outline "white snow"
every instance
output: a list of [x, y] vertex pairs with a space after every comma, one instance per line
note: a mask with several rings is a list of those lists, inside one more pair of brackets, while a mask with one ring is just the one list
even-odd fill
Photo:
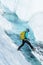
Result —
[[[36, 39], [36, 40], [43, 41], [43, 13], [40, 13], [40, 14], [36, 12], [43, 12], [43, 0], [31, 0], [33, 1], [27, 0], [19, 0], [19, 2], [16, 0], [11, 1], [13, 0], [8, 0], [4, 1], [6, 0], [1, 0], [1, 3], [8, 8], [9, 8], [9, 10], [13, 12], [16, 11], [17, 15], [18, 13], [19, 18], [20, 18], [26, 21], [27, 20], [31, 21], [29, 23], [34, 32]], [[12, 41], [5, 33], [4, 30], [12, 32], [12, 31], [15, 32], [11, 29], [13, 29], [13, 26], [16, 27], [13, 25], [11, 24], [13, 23], [11, 23], [2, 16], [0, 15], [0, 65], [25, 65], [23, 64], [28, 65], [33, 65], [29, 62], [28, 62], [20, 51], [17, 51], [17, 47], [18, 48]], [[36, 53], [34, 54], [34, 51], [33, 53], [37, 58], [42, 64], [43, 65], [43, 59], [42, 58], [43, 56], [39, 55]], [[3, 13], [3, 9], [0, 9], [0, 14], [4, 14]], [[37, 15], [33, 16], [31, 19], [32, 14], [33, 15], [35, 14]], [[17, 11], [15, 10], [17, 9]], [[5, 2], [5, 3], [4, 4], [4, 2]], [[19, 8], [17, 8], [17, 7], [18, 7]], [[36, 13], [37, 13], [38, 14], [36, 14]], [[30, 19], [32, 20], [29, 20]]]
[[21, 52], [16, 50], [18, 49], [16, 48], [19, 48], [14, 44], [16, 43], [13, 43], [11, 39], [8, 37], [4, 31], [6, 30], [7, 31], [12, 30], [12, 26], [10, 22], [6, 20], [3, 16], [0, 15], [0, 65], [25, 65], [23, 64], [27, 65], [31, 65], [25, 58]]
[[37, 50], [33, 52], [32, 50], [32, 53], [41, 63], [43, 65], [43, 57], [39, 51], [40, 50], [35, 49]]
[[28, 65], [32, 65], [28, 62], [27, 61], [23, 55], [20, 51], [17, 51], [17, 47], [11, 40], [4, 32], [3, 29], [0, 28], [0, 65], [25, 65], [23, 64]]
[[36, 38], [36, 40], [41, 41], [43, 41], [43, 12], [38, 12], [40, 13], [33, 14], [35, 15], [31, 17], [33, 18], [31, 18], [29, 24], [33, 30]]
[[26, 21], [30, 19], [32, 16], [33, 15], [38, 12], [43, 12], [43, 0], [19, 0], [18, 4], [17, 13], [20, 18]]
[[16, 10], [17, 0], [1, 0], [1, 3], [8, 8], [10, 9], [8, 10], [11, 10], [13, 12]]
[[12, 24], [6, 20], [3, 16], [0, 15], [0, 27], [1, 27], [5, 30], [11, 30], [12, 28]]
[[[20, 18], [21, 19], [26, 21], [30, 19], [32, 16], [33, 15], [38, 12], [43, 12], [43, 0], [1, 0], [1, 3], [5, 5], [4, 6], [7, 6], [5, 7], [10, 8], [8, 9], [12, 11], [12, 12], [16, 11], [16, 12]], [[5, 1], [5, 4], [4, 3]]]

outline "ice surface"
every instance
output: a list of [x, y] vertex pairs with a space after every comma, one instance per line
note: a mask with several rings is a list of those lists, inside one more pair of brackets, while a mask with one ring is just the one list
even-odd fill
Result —
[[1, 26], [4, 30], [8, 30], [12, 29], [12, 25], [11, 27], [12, 24], [6, 20], [3, 16], [0, 15], [0, 28]]
[[23, 64], [28, 65], [32, 65], [28, 62], [27, 62], [25, 58], [22, 54], [22, 53], [17, 51], [17, 46], [14, 44], [13, 43], [10, 38], [6, 35], [2, 29], [0, 27], [0, 65], [25, 65]]
[[43, 57], [41, 53], [40, 54], [39, 50], [36, 49], [36, 51], [32, 51], [33, 54], [41, 63], [43, 65]]
[[31, 23], [28, 25], [30, 25], [34, 32], [35, 36], [38, 41], [43, 41], [43, 12], [39, 12], [39, 13], [34, 14], [31, 19], [29, 23]]
[[[13, 13], [14, 11], [15, 9], [16, 11], [17, 0], [8, 0], [4, 1], [6, 0], [1, 0], [1, 3], [5, 6], [9, 8]], [[4, 3], [5, 1], [5, 5]]]
[[[40, 14], [39, 13], [36, 13], [37, 11], [39, 11], [40, 9], [42, 10], [41, 8], [39, 8], [39, 6], [36, 7], [36, 6], [35, 7], [37, 8], [34, 8], [34, 6], [36, 4], [38, 5], [38, 2], [35, 1], [35, 0], [33, 0], [33, 2], [30, 1], [31, 5], [29, 5], [29, 6], [33, 6], [29, 9], [29, 11], [27, 9], [29, 8], [26, 7], [27, 9], [22, 8], [22, 6], [20, 6], [21, 4], [19, 6], [21, 7], [20, 9], [18, 9], [16, 13], [14, 13], [14, 9], [17, 8], [14, 5], [16, 4], [14, 4], [15, 0], [12, 1], [12, 0], [6, 0], [6, 1], [5, 0], [1, 0], [1, 5], [2, 7], [1, 7], [2, 9], [0, 9], [0, 65], [14, 65], [15, 64], [15, 65], [24, 65], [25, 64], [25, 65], [35, 65], [38, 64], [38, 65], [41, 65], [42, 64], [43, 65], [43, 59], [42, 58], [43, 57], [43, 51], [42, 50], [43, 50], [43, 42], [42, 42], [42, 46], [41, 46], [41, 42], [39, 42], [40, 43], [40, 45], [39, 45], [39, 50], [38, 51], [41, 52], [41, 55], [40, 54], [39, 55], [37, 53], [35, 54], [37, 58], [35, 58], [33, 57], [34, 56], [34, 54], [32, 55], [31, 51], [29, 51], [29, 49], [27, 48], [26, 53], [25, 53], [25, 50], [22, 52], [25, 53], [24, 56], [22, 54], [21, 52], [19, 52], [16, 50], [17, 49], [17, 46], [15, 45], [15, 43], [12, 43], [16, 41], [17, 42], [18, 41], [18, 44], [19, 42], [21, 43], [20, 40], [19, 41], [17, 37], [19, 37], [17, 36], [22, 31], [25, 30], [28, 27], [30, 29], [29, 38], [32, 38], [32, 40], [31, 41], [35, 41], [35, 37], [36, 37], [36, 39], [40, 41], [40, 40], [43, 41], [43, 23], [42, 22], [43, 22], [43, 13], [40, 13]], [[32, 18], [29, 20], [29, 25], [27, 25], [28, 24], [27, 21], [25, 22], [25, 21], [23, 21], [20, 18], [22, 18], [26, 20], [26, 18], [28, 18], [29, 17], [30, 18], [32, 14], [36, 13], [34, 16], [32, 16]], [[6, 31], [10, 35], [12, 36], [12, 40], [10, 39], [11, 37], [9, 38], [5, 33], [4, 31]], [[33, 43], [35, 48], [35, 44], [36, 42]], [[28, 58], [28, 61], [30, 61], [30, 62], [27, 62], [27, 59], [26, 58]], [[17, 14], [22, 16], [21, 16], [18, 17]], [[43, 5], [42, 0], [41, 0], [41, 2]], [[12, 7], [10, 6], [11, 3]], [[25, 48], [26, 49], [26, 46], [24, 46]], [[4, 4], [4, 1], [5, 1], [5, 4]], [[28, 6], [28, 3], [27, 3], [27, 6]], [[26, 16], [25, 16], [25, 13], [26, 13]], [[25, 1], [22, 0], [23, 2]], [[28, 12], [30, 12], [29, 14]], [[29, 15], [27, 16], [27, 14]], [[41, 58], [40, 60], [39, 58]], [[24, 3], [21, 3], [24, 4]], [[7, 3], [7, 6], [6, 6]], [[2, 14], [2, 17], [1, 14]], [[23, 15], [20, 15], [23, 14]], [[23, 57], [26, 56], [26, 57]], [[39, 62], [38, 62], [39, 59]], [[38, 0], [38, 1], [40, 1]], [[31, 8], [33, 8], [31, 9]], [[30, 10], [32, 10], [30, 11]], [[20, 12], [20, 11], [22, 11]], [[16, 13], [18, 13], [16, 14]], [[20, 13], [22, 13], [20, 14]], [[19, 18], [19, 17], [21, 17]], [[29, 25], [31, 25], [29, 26]], [[34, 35], [35, 34], [35, 36]], [[12, 41], [13, 40], [13, 42]], [[31, 57], [32, 56], [32, 58]], [[38, 60], [37, 59], [38, 58]], [[17, 1], [16, 1], [17, 2]], [[26, 3], [26, 2], [25, 3]], [[35, 3], [34, 2], [35, 2]], [[34, 4], [33, 3], [34, 3]], [[33, 5], [32, 4], [33, 4]], [[13, 6], [14, 6], [14, 7]], [[38, 9], [39, 8], [39, 9]], [[34, 10], [35, 9], [35, 10]], [[37, 10], [36, 9], [37, 9]], [[26, 10], [27, 10], [27, 11]], [[27, 12], [28, 11], [28, 12]], [[27, 12], [27, 13], [26, 12]], [[30, 28], [31, 27], [31, 28]], [[4, 31], [3, 30], [4, 30]], [[32, 31], [33, 30], [33, 31]], [[34, 32], [34, 33], [33, 33]], [[40, 50], [40, 51], [39, 51]], [[29, 54], [30, 53], [30, 54]], [[37, 60], [37, 61], [36, 61]], [[41, 63], [40, 63], [41, 62]]]
[[[22, 53], [17, 51], [17, 46], [14, 43], [12, 43], [11, 39], [4, 32], [6, 30], [6, 31], [12, 30], [13, 31], [12, 29], [14, 28], [12, 28], [13, 27], [13, 25], [11, 25], [11, 22], [8, 21], [4, 17], [0, 15], [0, 42], [1, 44], [0, 44], [0, 50], [2, 54], [0, 54], [1, 58], [3, 56], [4, 62], [3, 62], [3, 60], [1, 61], [1, 64], [3, 62], [3, 65], [4, 63], [7, 63], [11, 65], [11, 64], [16, 64], [17, 65], [18, 64], [19, 65], [19, 64], [21, 65], [24, 64], [24, 63], [28, 65], [28, 63], [30, 64], [29, 62], [27, 62], [27, 60], [25, 60], [25, 57], [22, 54]], [[38, 56], [37, 54], [34, 54], [37, 55], [37, 57], [39, 58], [40, 55]], [[24, 59], [21, 61], [21, 59]], [[15, 62], [17, 61], [17, 64]], [[10, 25], [9, 27], [8, 25]], [[12, 27], [10, 28], [10, 26]], [[5, 51], [3, 52], [3, 50]], [[23, 57], [23, 58], [20, 57]], [[3, 28], [1, 29], [1, 28]], [[9, 56], [9, 55], [11, 55]], [[15, 55], [13, 56], [13, 55]], [[19, 57], [19, 56], [21, 56]], [[6, 58], [4, 59], [4, 58]], [[6, 59], [6, 61], [5, 60]], [[1, 22], [2, 22], [2, 23]], [[4, 31], [3, 30], [4, 30]], [[16, 39], [17, 40], [17, 39]], [[10, 47], [11, 46], [11, 47]], [[3, 55], [2, 54], [3, 54]], [[19, 59], [18, 58], [19, 58]], [[8, 60], [9, 59], [9, 60]], [[17, 59], [18, 59], [18, 60]], [[40, 61], [40, 60], [39, 61]], [[12, 62], [11, 61], [12, 61]]]

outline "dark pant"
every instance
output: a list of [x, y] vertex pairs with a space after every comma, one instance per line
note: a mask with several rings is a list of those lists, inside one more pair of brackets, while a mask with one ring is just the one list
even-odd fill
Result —
[[31, 49], [35, 49], [34, 48], [31, 44], [27, 39], [23, 40], [22, 39], [22, 44], [18, 47], [18, 51], [26, 42], [31, 48]]

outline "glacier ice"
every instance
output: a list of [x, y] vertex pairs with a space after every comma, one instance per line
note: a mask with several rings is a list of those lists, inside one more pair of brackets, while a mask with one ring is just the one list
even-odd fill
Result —
[[23, 64], [27, 65], [31, 65], [31, 63], [27, 62], [25, 58], [21, 52], [17, 51], [17, 46], [14, 44], [13, 43], [9, 37], [5, 34], [2, 28], [0, 28], [0, 65], [25, 65]]

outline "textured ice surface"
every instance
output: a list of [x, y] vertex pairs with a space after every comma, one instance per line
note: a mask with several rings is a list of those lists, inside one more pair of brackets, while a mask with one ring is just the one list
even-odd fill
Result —
[[0, 27], [0, 65], [25, 65], [23, 64], [28, 65], [32, 65], [30, 63], [26, 61], [25, 57], [23, 56], [21, 52], [17, 51], [17, 47], [14, 43], [14, 46], [13, 43], [9, 37], [5, 34], [3, 30], [2, 31]]
[[[0, 42], [1, 44], [0, 44], [0, 50], [2, 54], [0, 56], [2, 57], [3, 56], [4, 62], [2, 61], [2, 59], [0, 58], [2, 63], [3, 62], [3, 65], [4, 63], [9, 63], [10, 65], [13, 64], [13, 63], [17, 65], [18, 64], [19, 65], [20, 64], [21, 65], [21, 64], [24, 64], [24, 63], [28, 65], [28, 63], [30, 64], [31, 63], [32, 64], [33, 63], [33, 65], [36, 65], [36, 63], [40, 65], [41, 65], [39, 60], [37, 60], [37, 58], [34, 58], [34, 56], [30, 53], [32, 51], [26, 50], [26, 53], [25, 53], [25, 50], [22, 52], [25, 53], [25, 54], [22, 55], [22, 53], [17, 51], [16, 49], [17, 49], [17, 46], [13, 43], [12, 42], [11, 39], [3, 32], [3, 29], [4, 31], [6, 30], [9, 33], [9, 35], [11, 35], [12, 36], [13, 42], [16, 41], [17, 42], [18, 41], [18, 43], [20, 42], [17, 38], [15, 38], [18, 35], [14, 31], [17, 31], [15, 30], [13, 31], [13, 28], [12, 27], [14, 27], [16, 28], [14, 25], [11, 25], [11, 22], [7, 21], [3, 16], [0, 15]], [[28, 60], [30, 61], [30, 63], [29, 62], [27, 62], [27, 60], [25, 59], [28, 58]], [[31, 55], [33, 56], [33, 58], [30, 57]], [[14, 32], [9, 32], [9, 30]], [[36, 63], [34, 63], [36, 59]], [[15, 33], [14, 35], [11, 34]], [[18, 24], [16, 24], [16, 27]], [[23, 59], [22, 62], [21, 59]], [[17, 61], [17, 64], [16, 64], [16, 61]], [[10, 26], [8, 26], [10, 24]], [[3, 52], [3, 50], [5, 51]], [[26, 56], [26, 58], [24, 56]], [[10, 26], [11, 26], [11, 29]], [[34, 39], [34, 36], [33, 39]], [[23, 57], [23, 58], [20, 58]], [[5, 25], [5, 24], [7, 24]], [[1, 29], [1, 28], [3, 28]], [[27, 48], [27, 49], [29, 49]], [[25, 55], [23, 56], [23, 55]], [[19, 57], [19, 56], [21, 56]], [[8, 60], [8, 59], [10, 59]], [[1, 23], [2, 22], [2, 23]], [[24, 27], [24, 26], [23, 26]], [[10, 46], [11, 46], [11, 47]], [[7, 48], [7, 49], [6, 49]], [[26, 49], [26, 48], [25, 48]], [[28, 53], [29, 52], [29, 53]], [[27, 53], [28, 53], [28, 54]], [[29, 55], [30, 54], [30, 55]], [[28, 58], [29, 57], [29, 58]], [[4, 58], [5, 58], [5, 59]], [[18, 59], [19, 58], [19, 59]], [[5, 60], [6, 59], [6, 60]], [[32, 60], [33, 60], [33, 61]], [[11, 62], [12, 61], [12, 62]], [[20, 62], [21, 61], [21, 62]]]
[[[12, 4], [12, 6], [14, 5], [12, 3], [14, 3], [14, 0], [12, 1], [8, 0], [10, 1], [6, 0], [6, 2], [7, 4], [8, 2], [7, 6], [5, 6], [6, 4], [4, 4], [4, 2], [5, 0], [1, 0], [2, 4], [1, 2], [1, 6], [0, 9], [1, 7], [0, 12], [0, 65], [15, 65], [13, 64], [18, 65], [25, 65], [23, 64], [27, 65], [31, 65], [29, 64], [33, 65], [37, 65], [35, 64], [39, 65], [43, 65], [43, 60], [42, 56], [43, 58], [43, 42], [41, 42], [36, 43], [35, 41], [37, 39], [38, 40], [42, 40], [43, 41], [43, 22], [42, 24], [43, 20], [43, 13], [38, 14], [38, 13], [34, 16], [33, 16], [29, 22], [29, 26], [27, 22], [23, 21], [19, 18], [20, 16], [18, 17], [16, 13], [14, 13], [14, 7], [12, 7], [9, 5]], [[29, 46], [25, 45], [24, 44], [24, 48], [22, 50], [24, 51], [19, 52], [16, 50], [17, 48], [16, 44], [17, 45], [19, 46], [21, 43], [20, 38], [19, 40], [19, 36], [20, 32], [26, 30], [27, 26], [28, 27], [30, 31], [29, 34], [29, 38], [35, 48], [35, 44], [38, 49], [39, 55], [39, 57], [36, 52], [36, 54], [34, 54], [38, 57], [37, 58], [35, 56], [34, 58], [34, 55], [32, 54], [30, 49]], [[29, 11], [28, 10], [26, 9], [28, 11], [27, 13], [26, 16], [30, 11], [29, 18], [30, 18], [31, 14], [32, 14], [40, 10], [40, 8], [38, 9], [39, 8], [35, 8], [37, 9], [35, 12], [34, 8], [35, 10], [34, 5], [33, 3], [33, 6], [31, 5], [33, 7], [32, 10], [30, 9]], [[23, 11], [21, 7], [20, 11], [23, 12], [20, 14], [23, 14], [22, 16], [22, 18], [24, 14], [24, 17], [25, 15], [24, 12], [25, 14], [24, 9]], [[2, 31], [4, 30], [7, 34], [7, 35]], [[37, 3], [38, 5], [38, 3], [34, 1], [36, 0], [32, 0], [36, 3], [35, 4]], [[13, 42], [17, 42], [16, 43], [12, 43], [13, 40]], [[38, 58], [42, 58], [41, 59], [38, 59], [37, 61], [37, 59]], [[35, 43], [32, 42], [33, 40], [34, 42]], [[32, 11], [33, 10], [33, 12], [31, 12]], [[2, 13], [2, 17], [1, 15]], [[25, 17], [28, 17], [28, 16], [27, 16]], [[22, 54], [23, 52], [23, 56]], [[36, 36], [36, 39], [35, 38]], [[11, 40], [12, 38], [12, 41]]]

